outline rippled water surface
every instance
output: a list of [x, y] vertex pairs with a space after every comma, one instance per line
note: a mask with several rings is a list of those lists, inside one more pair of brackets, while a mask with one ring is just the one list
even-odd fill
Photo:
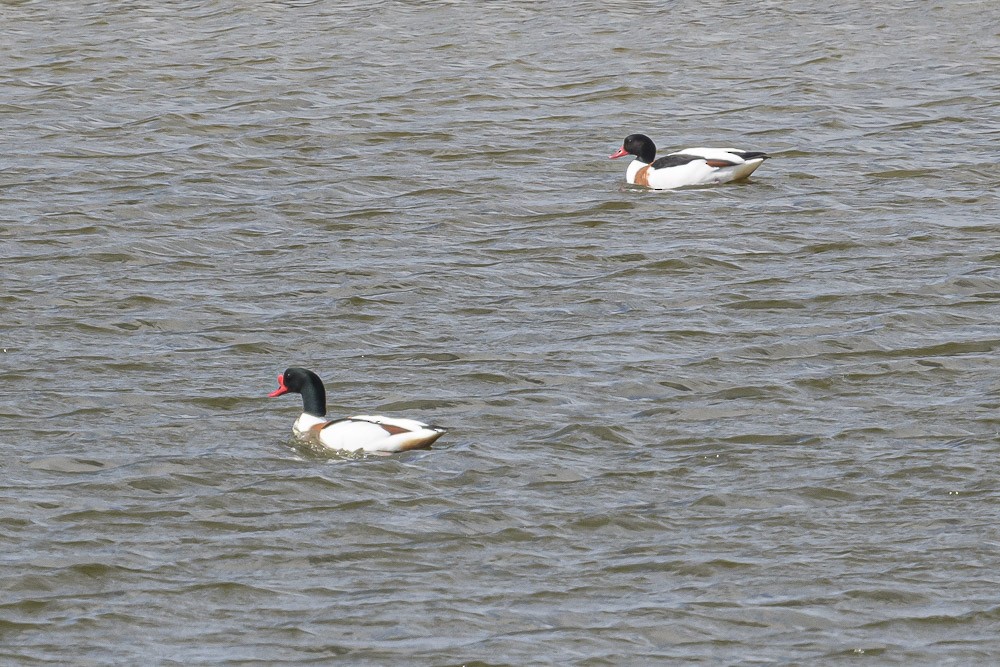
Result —
[[[0, 4], [0, 362], [0, 471], [0, 662], [15, 664], [639, 665], [644, 664], [992, 664], [1000, 652], [999, 482], [1000, 202], [998, 191], [1000, 4], [985, 0], [610, 2], [411, 3], [6, 1]], [[364, 459], [301, 449], [290, 438], [298, 397], [266, 398], [288, 365], [309, 366], [326, 379], [332, 414], [386, 412], [450, 426], [433, 451]], [[663, 149], [712, 144], [768, 151], [773, 157], [746, 183], [655, 193], [623, 185], [625, 160], [606, 160], [629, 132], [648, 133]]]

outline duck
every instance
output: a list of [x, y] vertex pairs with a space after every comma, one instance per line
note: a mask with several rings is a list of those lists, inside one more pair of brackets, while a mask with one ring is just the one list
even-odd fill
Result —
[[643, 134], [631, 134], [624, 139], [622, 147], [608, 158], [615, 159], [631, 154], [637, 157], [629, 165], [626, 172], [626, 179], [629, 184], [645, 186], [654, 189], [670, 189], [682, 187], [723, 183], [747, 178], [770, 156], [763, 152], [729, 148], [686, 148], [656, 160], [656, 146], [650, 138]]
[[270, 393], [268, 397], [276, 397], [289, 393], [301, 393], [303, 404], [303, 411], [293, 424], [292, 430], [296, 438], [334, 450], [344, 450], [352, 452], [389, 453], [430, 448], [431, 444], [445, 433], [446, 429], [411, 419], [386, 417], [381, 415], [360, 415], [331, 420], [326, 418], [326, 392], [323, 382], [317, 374], [310, 370], [298, 367], [290, 367], [277, 377], [279, 388]]

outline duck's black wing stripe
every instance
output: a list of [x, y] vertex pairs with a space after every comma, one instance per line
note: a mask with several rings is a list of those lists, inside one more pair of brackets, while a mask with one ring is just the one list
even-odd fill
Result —
[[661, 169], [685, 165], [693, 161], [705, 159], [697, 155], [678, 154], [672, 154], [656, 160], [650, 165], [654, 169]]

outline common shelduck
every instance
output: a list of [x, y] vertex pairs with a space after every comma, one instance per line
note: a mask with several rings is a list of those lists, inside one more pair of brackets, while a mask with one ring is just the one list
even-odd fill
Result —
[[630, 154], [637, 157], [627, 167], [626, 179], [629, 184], [645, 186], [655, 189], [671, 189], [680, 187], [721, 183], [746, 178], [770, 156], [763, 152], [726, 148], [688, 148], [655, 160], [656, 146], [650, 138], [642, 134], [632, 134], [626, 137], [621, 148], [609, 157], [615, 159]]
[[432, 443], [445, 433], [446, 429], [429, 425], [415, 420], [385, 417], [380, 415], [361, 415], [333, 420], [326, 419], [326, 393], [323, 383], [317, 374], [304, 368], [291, 367], [278, 376], [278, 389], [270, 393], [269, 397], [277, 397], [289, 392], [302, 394], [303, 412], [294, 423], [292, 430], [297, 438], [337, 450], [376, 452], [397, 452], [430, 447]]

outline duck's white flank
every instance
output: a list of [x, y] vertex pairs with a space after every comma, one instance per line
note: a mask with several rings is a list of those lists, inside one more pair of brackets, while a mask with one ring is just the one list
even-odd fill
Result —
[[303, 412], [293, 425], [293, 433], [299, 438], [309, 442], [314, 442], [330, 449], [351, 451], [380, 452], [399, 452], [428, 446], [446, 431], [412, 419], [386, 417], [382, 415], [359, 415], [332, 421]]

